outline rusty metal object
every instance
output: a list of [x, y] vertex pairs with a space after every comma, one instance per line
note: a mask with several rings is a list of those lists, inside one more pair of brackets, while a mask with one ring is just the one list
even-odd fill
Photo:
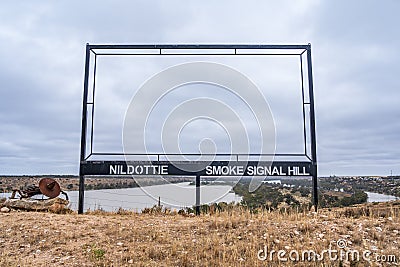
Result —
[[60, 193], [64, 194], [67, 200], [69, 199], [67, 193], [61, 190], [60, 186], [54, 179], [50, 178], [42, 178], [39, 183], [39, 186], [33, 185], [29, 186], [26, 188], [22, 190], [16, 189], [14, 189], [10, 198], [13, 199], [15, 198], [15, 194], [17, 193], [20, 195], [20, 199], [25, 198], [30, 198], [36, 195], [38, 195], [42, 194], [46, 196], [50, 199], [57, 197], [61, 194]]
[[60, 194], [61, 190], [59, 185], [54, 179], [50, 178], [44, 178], [40, 180], [39, 184], [40, 192], [44, 195], [50, 198], [54, 198], [58, 196]]
[[26, 197], [31, 197], [38, 194], [41, 194], [40, 188], [38, 186], [34, 185], [31, 185], [29, 186], [23, 190], [22, 191]]

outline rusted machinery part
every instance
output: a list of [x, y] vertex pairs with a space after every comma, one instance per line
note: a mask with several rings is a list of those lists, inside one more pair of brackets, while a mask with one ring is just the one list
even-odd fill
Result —
[[51, 199], [56, 197], [60, 195], [61, 192], [66, 198], [66, 200], [69, 200], [67, 193], [61, 190], [60, 186], [54, 179], [50, 178], [42, 178], [39, 183], [39, 187], [35, 185], [31, 185], [29, 186], [25, 189], [24, 190], [14, 189], [10, 198], [14, 199], [17, 192], [20, 196], [20, 199], [27, 198], [29, 198], [36, 195], [42, 194], [46, 196]]
[[61, 191], [60, 186], [54, 179], [50, 178], [42, 178], [39, 183], [40, 192], [44, 195], [50, 198], [53, 198], [58, 197]]
[[68, 200], [69, 200], [68, 194], [64, 191], [61, 190], [61, 194], [65, 195], [67, 201]]
[[25, 198], [29, 198], [35, 195], [41, 194], [39, 187], [33, 185], [31, 186], [30, 186], [26, 189], [22, 190], [18, 189], [14, 189], [12, 190], [12, 194], [10, 198], [11, 199], [15, 199], [16, 193], [18, 193], [20, 197], [18, 198], [22, 199]]
[[28, 198], [27, 197], [21, 190], [17, 189], [13, 189], [12, 191], [12, 195], [11, 193], [10, 199], [18, 199], [15, 197], [16, 193], [18, 193], [20, 197], [20, 199], [24, 198]]
[[31, 185], [26, 188], [22, 190], [23, 194], [23, 196], [24, 198], [31, 197], [35, 195], [41, 194], [41, 192], [40, 188], [36, 185]]

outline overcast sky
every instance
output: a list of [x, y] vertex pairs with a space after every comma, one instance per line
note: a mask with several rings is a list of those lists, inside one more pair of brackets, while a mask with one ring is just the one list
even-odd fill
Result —
[[321, 175], [379, 175], [400, 174], [400, 43], [399, 24], [400, 1], [393, 0], [377, 1], [367, 0], [349, 1], [131, 1], [0, 1], [0, 174], [78, 174], [81, 112], [85, 44], [121, 43], [128, 44], [196, 43], [245, 44], [303, 44], [312, 43], [319, 169]]

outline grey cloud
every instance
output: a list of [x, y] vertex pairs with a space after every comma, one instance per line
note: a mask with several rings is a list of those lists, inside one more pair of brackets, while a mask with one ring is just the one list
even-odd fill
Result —
[[[281, 1], [277, 3], [261, 1], [252, 4], [239, 1], [220, 2], [212, 1], [192, 2], [170, 1], [141, 2], [137, 1], [115, 1], [111, 2], [87, 1], [42, 1], [33, 3], [29, 1], [5, 1], [0, 4], [0, 109], [0, 168], [3, 173], [77, 173], [79, 145], [82, 86], [85, 43], [289, 43], [312, 43], [317, 123], [318, 152], [321, 175], [338, 174], [388, 174], [391, 169], [396, 174], [400, 174], [399, 135], [400, 131], [399, 86], [400, 37], [397, 32], [399, 1], [387, 1], [383, 3], [369, 1]], [[288, 96], [279, 91], [275, 92], [267, 89], [266, 94], [272, 102], [271, 107], [280, 131], [277, 136], [282, 149], [289, 149], [297, 144], [297, 139], [291, 135], [298, 127], [296, 111], [293, 107], [280, 103]], [[98, 109], [95, 126], [100, 131], [96, 137], [100, 144], [99, 148], [110, 149], [118, 147], [122, 121], [115, 119], [125, 112], [122, 104], [113, 108]], [[142, 70], [126, 68], [117, 80], [109, 80], [102, 74], [113, 71], [105, 68], [101, 74], [105, 85], [111, 84], [120, 90], [98, 96], [114, 103], [128, 103], [124, 95], [133, 94], [135, 88], [123, 85], [126, 78], [139, 82], [156, 63], [162, 69], [169, 64], [165, 61], [141, 66]], [[285, 88], [279, 81], [287, 75], [279, 71], [283, 67], [271, 69], [269, 74], [277, 79], [275, 88]], [[243, 65], [242, 71], [258, 77], [265, 70]]]

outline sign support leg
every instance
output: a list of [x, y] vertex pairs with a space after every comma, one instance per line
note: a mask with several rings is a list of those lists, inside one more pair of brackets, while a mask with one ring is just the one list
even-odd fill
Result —
[[79, 180], [79, 195], [78, 210], [78, 214], [83, 214], [84, 206], [84, 189], [85, 177], [84, 175], [80, 175]]
[[196, 203], [195, 212], [198, 217], [200, 214], [200, 175], [196, 175], [196, 179], [195, 183], [196, 189]]
[[90, 57], [90, 46], [88, 42], [86, 45], [85, 72], [84, 77], [84, 88], [82, 108], [82, 115], [81, 138], [81, 150], [80, 155], [79, 178], [79, 195], [78, 214], [82, 214], [84, 205], [84, 186], [85, 178], [82, 172], [82, 163], [86, 161], [85, 159], [86, 151], [86, 143], [87, 125], [87, 121], [88, 89], [89, 79]]
[[318, 178], [317, 174], [317, 170], [316, 166], [313, 166], [313, 172], [312, 179], [313, 189], [312, 193], [313, 197], [313, 204], [316, 212], [318, 209], [318, 184], [317, 180]]
[[313, 190], [313, 204], [315, 208], [316, 212], [318, 208], [318, 185], [317, 162], [316, 136], [315, 115], [314, 103], [313, 82], [312, 69], [311, 48], [311, 44], [308, 44], [307, 51], [308, 78], [309, 90], [310, 113], [310, 121], [311, 143], [312, 162]]

